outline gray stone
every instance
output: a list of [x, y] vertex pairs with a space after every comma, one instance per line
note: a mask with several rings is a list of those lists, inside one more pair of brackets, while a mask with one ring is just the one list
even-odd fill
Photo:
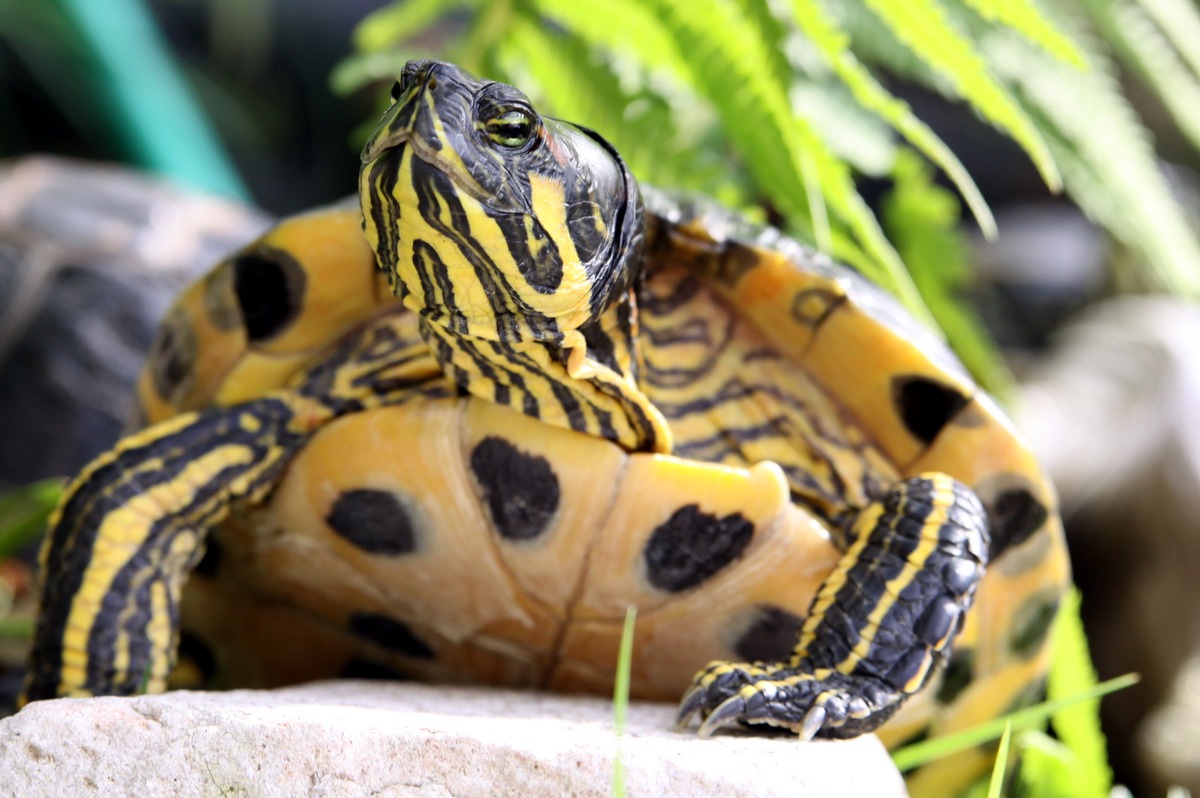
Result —
[[791, 738], [725, 734], [706, 740], [672, 730], [674, 708], [665, 704], [631, 704], [624, 737], [614, 735], [611, 702], [601, 699], [483, 689], [372, 682], [329, 682], [275, 691], [185, 692], [130, 698], [67, 699], [35, 703], [0, 723], [0, 794], [25, 796], [150, 795], [214, 796], [372, 796], [428, 798], [487, 796], [611, 796], [614, 753], [620, 748], [628, 796], [755, 796], [905, 796], [904, 784], [879, 741], [873, 735], [850, 741], [801, 743]]

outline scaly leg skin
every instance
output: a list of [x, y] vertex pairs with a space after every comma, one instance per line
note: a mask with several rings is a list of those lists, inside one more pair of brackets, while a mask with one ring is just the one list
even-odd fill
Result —
[[115, 449], [94, 460], [68, 488], [52, 518], [41, 556], [43, 580], [41, 602], [21, 704], [45, 698], [162, 691], [174, 661], [178, 630], [178, 604], [184, 578], [200, 556], [207, 531], [226, 516], [234, 500], [257, 500], [273, 487], [283, 466], [331, 412], [312, 400], [297, 394], [282, 393], [241, 405], [181, 415], [122, 440]]
[[735, 722], [785, 727], [802, 737], [847, 738], [871, 732], [892, 716], [906, 698], [920, 690], [936, 666], [947, 657], [985, 570], [989, 541], [987, 516], [972, 490], [943, 473], [927, 473], [895, 485], [883, 499], [860, 511], [849, 531], [850, 547], [817, 593], [790, 661], [783, 663], [712, 663], [697, 675], [681, 703], [677, 723], [684, 728], [697, 713], [703, 720], [698, 732], [704, 736]]

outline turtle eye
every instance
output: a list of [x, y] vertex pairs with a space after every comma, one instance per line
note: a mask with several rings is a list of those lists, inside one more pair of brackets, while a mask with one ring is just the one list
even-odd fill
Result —
[[535, 120], [531, 112], [521, 109], [512, 109], [503, 112], [487, 121], [485, 125], [485, 130], [490, 140], [500, 146], [507, 148], [518, 148], [525, 145], [533, 136], [535, 124]]
[[393, 102], [398, 101], [405, 91], [402, 79], [394, 81], [390, 90], [390, 96]]

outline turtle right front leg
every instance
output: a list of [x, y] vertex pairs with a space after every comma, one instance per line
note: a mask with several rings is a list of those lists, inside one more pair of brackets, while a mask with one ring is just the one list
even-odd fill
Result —
[[162, 691], [174, 662], [178, 633], [178, 608], [183, 582], [202, 552], [206, 533], [226, 516], [235, 500], [258, 501], [273, 487], [290, 458], [331, 415], [319, 402], [293, 393], [280, 393], [243, 404], [177, 416], [122, 440], [115, 448], [94, 460], [68, 487], [53, 516], [41, 554], [42, 585], [38, 617], [21, 704], [45, 698]]
[[714, 662], [698, 674], [681, 703], [677, 722], [683, 727], [696, 714], [702, 718], [699, 732], [703, 737], [730, 723], [763, 724], [790, 729], [806, 740], [814, 737], [845, 738], [871, 732], [890, 718], [902, 703], [924, 686], [929, 676], [947, 657], [986, 568], [990, 529], [983, 506], [969, 487], [942, 473], [928, 473], [897, 483], [885, 496], [861, 510], [850, 526], [850, 546], [817, 593], [790, 659], [784, 662]]

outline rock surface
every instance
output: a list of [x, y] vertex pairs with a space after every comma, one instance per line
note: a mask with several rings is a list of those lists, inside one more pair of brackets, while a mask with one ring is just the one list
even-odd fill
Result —
[[[0, 724], [0, 794], [25, 796], [150, 795], [219, 796], [364, 796], [429, 798], [485, 796], [610, 796], [616, 742], [609, 700], [481, 689], [370, 682], [330, 682], [282, 690], [171, 694], [130, 698], [68, 699], [35, 703]], [[852, 741], [803, 743], [787, 738], [725, 734], [706, 740], [672, 730], [673, 706], [635, 703], [629, 707], [626, 734], [620, 741], [628, 796], [790, 796], [904, 796], [904, 784], [878, 740], [871, 736]]]

